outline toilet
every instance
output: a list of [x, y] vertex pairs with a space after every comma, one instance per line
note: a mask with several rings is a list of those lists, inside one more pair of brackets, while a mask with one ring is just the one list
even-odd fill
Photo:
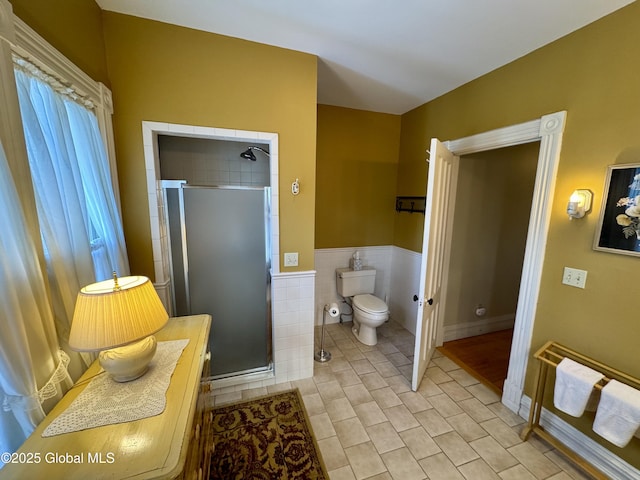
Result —
[[353, 270], [349, 268], [336, 268], [336, 281], [338, 293], [345, 298], [350, 297], [353, 310], [353, 325], [352, 332], [361, 343], [372, 346], [377, 344], [377, 327], [381, 326], [389, 317], [389, 309], [384, 301], [373, 295], [375, 285], [376, 269], [364, 266], [361, 270]]

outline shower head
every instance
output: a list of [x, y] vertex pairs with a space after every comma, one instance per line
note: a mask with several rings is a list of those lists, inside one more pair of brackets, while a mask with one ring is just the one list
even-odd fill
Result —
[[251, 148], [248, 149], [240, 154], [241, 158], [247, 159], [255, 162], [257, 159], [253, 152], [252, 153]]
[[267, 155], [268, 156], [270, 156], [269, 152], [260, 147], [256, 146], [249, 146], [248, 149], [240, 154], [241, 157], [252, 161], [256, 161], [257, 159], [255, 155], [252, 150], [257, 150]]

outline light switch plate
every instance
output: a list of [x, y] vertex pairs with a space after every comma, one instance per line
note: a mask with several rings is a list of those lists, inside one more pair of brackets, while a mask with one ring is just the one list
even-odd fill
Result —
[[285, 267], [289, 267], [298, 266], [298, 252], [294, 252], [292, 253], [284, 253], [284, 265]]
[[571, 286], [584, 289], [586, 283], [587, 271], [582, 270], [568, 267], [565, 266], [563, 276], [562, 283]]

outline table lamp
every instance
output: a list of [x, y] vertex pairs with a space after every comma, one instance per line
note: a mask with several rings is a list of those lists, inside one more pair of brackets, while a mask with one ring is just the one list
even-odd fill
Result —
[[100, 351], [99, 358], [100, 366], [118, 382], [126, 382], [140, 377], [147, 371], [149, 363], [155, 354], [157, 343], [153, 334], [160, 330], [168, 321], [168, 315], [150, 280], [143, 276], [130, 276], [118, 278], [115, 273], [113, 279], [99, 282], [83, 287], [78, 294], [70, 333], [69, 346], [76, 351]]

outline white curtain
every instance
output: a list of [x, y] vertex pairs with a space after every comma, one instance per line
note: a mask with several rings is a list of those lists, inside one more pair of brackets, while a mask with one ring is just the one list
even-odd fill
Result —
[[61, 393], [59, 386], [61, 382], [67, 387], [72, 384], [66, 369], [68, 358], [59, 348], [51, 310], [48, 303], [43, 277], [33, 239], [29, 235], [25, 225], [22, 209], [4, 153], [0, 144], [0, 209], [3, 213], [2, 230], [0, 237], [0, 326], [0, 395], [3, 404], [0, 413], [0, 452], [11, 452], [20, 445], [44, 417], [42, 402]]
[[113, 270], [121, 276], [127, 275], [129, 271], [120, 218], [112, 188], [108, 162], [94, 114], [72, 100], [53, 90], [47, 83], [17, 68], [15, 73], [27, 149], [34, 188], [58, 334], [64, 346], [68, 338], [76, 297], [80, 288], [95, 281], [110, 278]]

